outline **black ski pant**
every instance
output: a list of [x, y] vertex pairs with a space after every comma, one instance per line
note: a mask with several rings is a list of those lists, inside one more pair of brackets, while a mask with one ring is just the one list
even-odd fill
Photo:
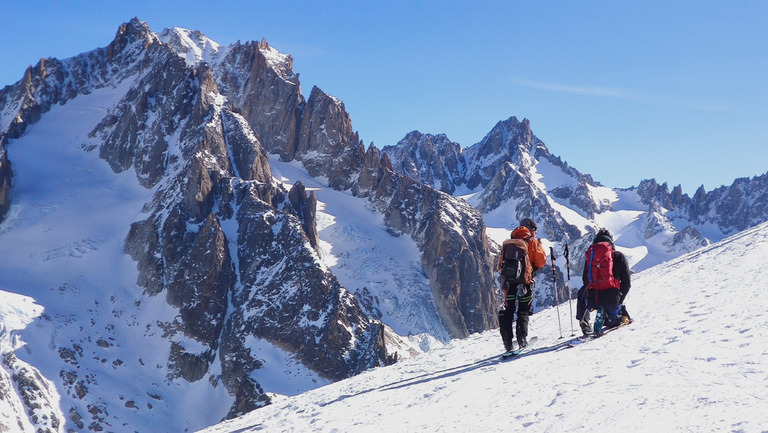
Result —
[[[517, 335], [517, 340], [519, 344], [523, 341], [527, 342], [529, 318], [532, 312], [533, 292], [533, 285], [519, 284], [517, 288], [512, 287], [507, 291], [507, 286], [505, 281], [504, 290], [507, 294], [505, 301], [505, 309], [499, 312], [499, 318], [500, 332], [506, 350], [511, 350], [515, 332]], [[515, 324], [514, 315], [516, 309], [517, 315], [517, 320]]]
[[[586, 286], [582, 286], [578, 291], [577, 296], [576, 319], [580, 321], [584, 319], [586, 314], [588, 313], [586, 295]], [[587, 323], [590, 317], [586, 316]]]
[[512, 350], [512, 345], [514, 333], [513, 328], [514, 318], [514, 314], [513, 310], [509, 309], [503, 309], [498, 312], [499, 329], [505, 349], [508, 351]]

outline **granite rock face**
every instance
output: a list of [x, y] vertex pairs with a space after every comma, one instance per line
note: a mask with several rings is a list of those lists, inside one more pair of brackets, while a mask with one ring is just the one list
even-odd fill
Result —
[[393, 173], [386, 158], [375, 158], [375, 149], [371, 148], [367, 160], [372, 162], [363, 171], [361, 186], [366, 188], [366, 193], [375, 208], [384, 215], [385, 221], [395, 232], [410, 235], [422, 251], [422, 266], [429, 280], [441, 318], [451, 334], [460, 337], [494, 326], [495, 312], [497, 306], [491, 270], [493, 258], [485, 232], [485, 225], [479, 212], [461, 199], [454, 198], [431, 187], [423, 185], [410, 178]]
[[394, 146], [386, 146], [381, 150], [388, 155], [396, 172], [452, 195], [467, 172], [466, 162], [462, 155], [460, 145], [449, 140], [445, 134], [434, 135], [413, 131], [407, 135]]
[[7, 157], [6, 151], [5, 151], [0, 144], [0, 222], [7, 213], [10, 207], [10, 192], [13, 173], [10, 162]]

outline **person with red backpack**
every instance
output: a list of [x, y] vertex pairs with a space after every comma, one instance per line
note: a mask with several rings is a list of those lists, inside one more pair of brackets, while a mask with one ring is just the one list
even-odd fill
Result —
[[579, 291], [577, 298], [577, 315], [582, 331], [586, 336], [590, 331], [590, 310], [603, 308], [603, 327], [608, 328], [619, 326], [622, 322], [629, 323], [631, 320], [623, 304], [631, 286], [629, 266], [625, 255], [615, 249], [611, 233], [606, 229], [600, 229], [586, 253], [586, 259], [582, 278], [583, 286]]
[[511, 232], [510, 240], [504, 240], [497, 264], [497, 269], [500, 273], [502, 278], [502, 293], [504, 293], [504, 309], [499, 312], [499, 319], [500, 331], [505, 348], [508, 352], [512, 350], [512, 343], [514, 336], [513, 325], [515, 309], [517, 310], [516, 330], [518, 346], [523, 349], [527, 344], [528, 324], [534, 293], [534, 283], [533, 276], [535, 272], [546, 264], [546, 255], [539, 241], [535, 237], [537, 226], [532, 220], [527, 218], [521, 221], [521, 225]]

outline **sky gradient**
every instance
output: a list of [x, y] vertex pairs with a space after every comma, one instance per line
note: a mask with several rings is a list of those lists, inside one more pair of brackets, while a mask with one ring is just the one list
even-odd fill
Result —
[[534, 134], [547, 144], [551, 152], [609, 187], [630, 187], [647, 178], [682, 186], [689, 196], [702, 184], [708, 191], [738, 179], [768, 172], [768, 1], [539, 1], [257, 1], [4, 1], [0, 19], [0, 87], [20, 80], [26, 68], [44, 57], [66, 58], [110, 44], [120, 24], [138, 16], [155, 32], [174, 26], [198, 30], [222, 45], [265, 38], [273, 47], [294, 57], [294, 71], [299, 73], [305, 97], [314, 85], [343, 101], [363, 142], [380, 147], [395, 144], [410, 131], [445, 135], [466, 147], [480, 141], [498, 121], [514, 116], [530, 119]]

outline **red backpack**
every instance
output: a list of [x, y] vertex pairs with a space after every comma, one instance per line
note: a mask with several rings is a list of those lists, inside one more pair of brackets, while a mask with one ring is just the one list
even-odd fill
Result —
[[590, 289], [600, 290], [612, 288], [620, 288], [620, 282], [614, 278], [613, 271], [613, 249], [610, 243], [606, 242], [598, 242], [590, 246], [586, 253], [587, 272], [588, 282], [587, 287]]

